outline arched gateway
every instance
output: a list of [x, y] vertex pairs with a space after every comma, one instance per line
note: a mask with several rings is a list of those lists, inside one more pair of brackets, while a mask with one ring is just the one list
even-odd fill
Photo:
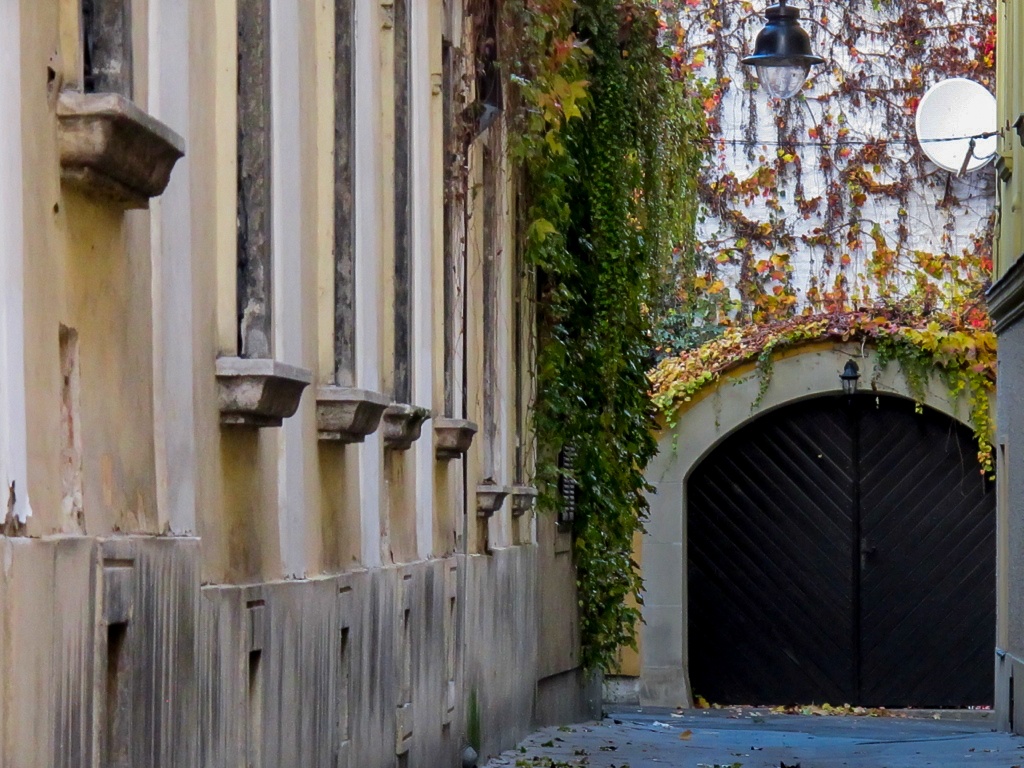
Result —
[[[778, 361], [759, 410], [750, 409], [762, 384], [755, 372], [739, 372], [693, 403], [661, 441], [661, 452], [647, 475], [657, 488], [640, 556], [647, 585], [640, 655], [640, 694], [643, 702], [678, 705], [698, 694], [715, 703], [850, 703], [871, 706], [960, 706], [992, 703], [992, 651], [995, 641], [995, 503], [992, 483], [982, 478], [972, 431], [962, 423], [967, 413], [938, 385], [929, 390], [923, 412], [917, 413], [897, 366], [875, 372], [869, 348], [823, 344], [796, 351]], [[858, 355], [864, 375], [860, 393], [851, 398], [841, 394], [838, 373], [850, 355]]]
[[917, 414], [910, 400], [861, 395], [821, 397], [780, 408], [734, 432], [700, 463], [688, 480], [688, 541], [690, 670], [694, 691], [717, 703], [845, 702], [869, 706], [937, 707], [991, 704], [995, 609], [995, 521], [993, 485], [980, 474], [972, 432], [931, 408]]

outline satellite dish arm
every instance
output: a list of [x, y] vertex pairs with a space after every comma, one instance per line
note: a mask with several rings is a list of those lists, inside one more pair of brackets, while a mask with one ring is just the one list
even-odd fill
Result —
[[971, 137], [969, 146], [962, 165], [959, 171], [956, 175], [958, 178], [966, 174], [968, 170], [968, 166], [972, 158], [986, 162], [999, 153], [993, 153], [984, 157], [981, 157], [975, 154], [976, 145], [978, 138], [988, 138], [993, 135], [998, 135], [998, 132], [989, 132], [978, 137]]
[[976, 147], [976, 139], [971, 137], [965, 157], [957, 176], [959, 178], [967, 173], [968, 166], [971, 160], [974, 156], [974, 152]]

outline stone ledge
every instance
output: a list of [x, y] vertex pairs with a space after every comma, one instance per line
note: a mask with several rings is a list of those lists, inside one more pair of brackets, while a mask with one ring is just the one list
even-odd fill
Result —
[[252, 359], [233, 357], [220, 357], [216, 363], [216, 374], [219, 392], [219, 404], [222, 424], [255, 428], [270, 427], [279, 427], [285, 418], [291, 417], [297, 410], [303, 390], [312, 382], [312, 373], [308, 370], [269, 359]]
[[441, 417], [434, 420], [435, 448], [435, 455], [438, 460], [447, 460], [460, 458], [465, 455], [471, 445], [478, 430], [478, 425], [472, 421], [447, 417]]
[[389, 402], [388, 398], [379, 393], [362, 389], [333, 386], [323, 386], [317, 389], [317, 423], [319, 440], [336, 441], [347, 444], [364, 442], [365, 437], [378, 429], [383, 414]]
[[185, 155], [184, 139], [120, 94], [107, 93], [89, 94], [65, 90], [58, 98], [56, 113], [58, 117], [61, 176], [65, 183], [128, 208], [147, 208], [149, 199], [160, 195], [165, 190], [176, 161]]
[[393, 403], [383, 411], [384, 435], [385, 447], [392, 450], [408, 450], [414, 442], [420, 438], [423, 423], [433, 415], [429, 409], [407, 404]]
[[539, 492], [535, 487], [527, 485], [516, 485], [511, 488], [512, 502], [512, 514], [517, 517], [522, 515], [531, 510], [535, 507]]
[[503, 506], [505, 498], [513, 491], [510, 487], [489, 483], [484, 483], [476, 486], [477, 513], [479, 517], [489, 518]]

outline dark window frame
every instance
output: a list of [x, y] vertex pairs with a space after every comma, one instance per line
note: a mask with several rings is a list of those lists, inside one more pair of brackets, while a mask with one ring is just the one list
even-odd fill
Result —
[[84, 93], [118, 93], [131, 101], [133, 97], [134, 85], [133, 81], [132, 10], [132, 0], [80, 0], [80, 37], [82, 48], [82, 88]]

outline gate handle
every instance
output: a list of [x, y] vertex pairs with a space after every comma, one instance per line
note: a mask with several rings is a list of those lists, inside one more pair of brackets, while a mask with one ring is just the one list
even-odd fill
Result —
[[871, 557], [876, 554], [877, 548], [873, 546], [869, 546], [866, 538], [862, 538], [860, 545], [860, 552], [863, 558]]

